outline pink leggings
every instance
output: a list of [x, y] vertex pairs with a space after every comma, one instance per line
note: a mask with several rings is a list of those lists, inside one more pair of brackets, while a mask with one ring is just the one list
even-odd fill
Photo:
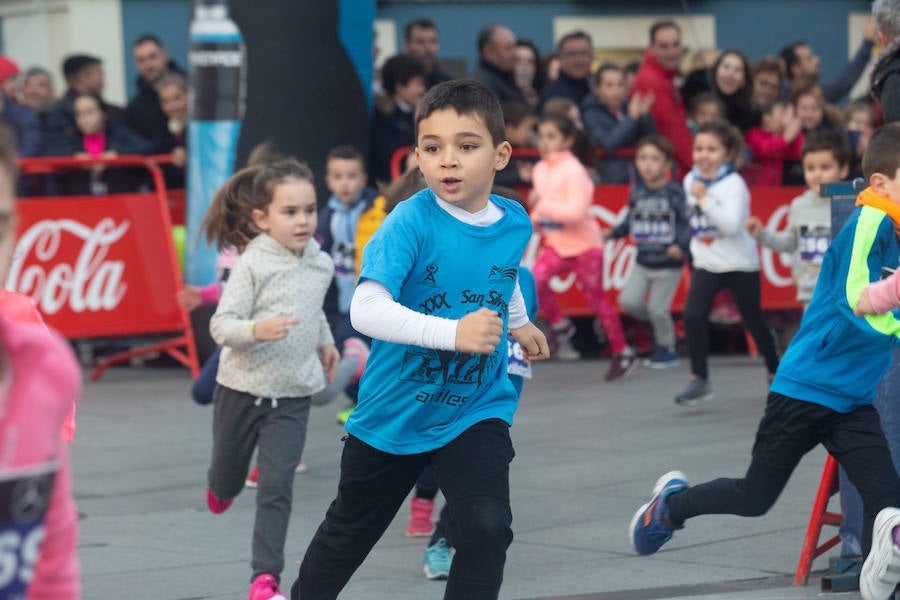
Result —
[[563, 316], [554, 292], [549, 288], [549, 280], [556, 274], [572, 271], [576, 274], [576, 280], [586, 301], [590, 304], [607, 337], [613, 352], [619, 354], [627, 348], [620, 319], [616, 310], [607, 298], [603, 289], [603, 248], [594, 248], [580, 255], [568, 258], [561, 258], [550, 246], [545, 246], [532, 269], [535, 279], [540, 307], [552, 325], [562, 320]]

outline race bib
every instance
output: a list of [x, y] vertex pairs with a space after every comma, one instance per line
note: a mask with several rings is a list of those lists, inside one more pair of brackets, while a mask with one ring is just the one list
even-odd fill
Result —
[[522, 349], [518, 342], [513, 337], [508, 337], [508, 374], [522, 377], [528, 379], [532, 379], [532, 367], [530, 361], [526, 358]]
[[334, 264], [334, 273], [335, 277], [348, 278], [356, 279], [355, 262], [355, 245], [335, 240], [331, 253]]
[[704, 240], [710, 240], [719, 236], [718, 228], [710, 222], [705, 214], [698, 209], [694, 209], [689, 216], [689, 220], [692, 236]]
[[828, 249], [831, 236], [830, 228], [825, 226], [816, 226], [812, 227], [802, 226], [800, 229], [800, 237], [798, 243], [798, 248], [801, 261], [813, 264], [821, 264], [825, 253]]
[[632, 212], [631, 231], [632, 238], [636, 244], [656, 244], [671, 245], [675, 240], [675, 218], [673, 213], [669, 211], [646, 211]]
[[560, 231], [564, 229], [564, 225], [562, 223], [554, 221], [545, 217], [540, 217], [538, 222], [539, 226], [542, 230], [555, 231]]
[[7, 600], [20, 600], [25, 598], [28, 586], [32, 579], [45, 529], [44, 521], [51, 497], [54, 478], [58, 467], [56, 463], [50, 463], [25, 471], [0, 472], [0, 598]]

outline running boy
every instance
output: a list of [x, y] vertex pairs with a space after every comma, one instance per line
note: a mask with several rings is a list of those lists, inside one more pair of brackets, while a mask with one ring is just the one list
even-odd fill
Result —
[[841, 181], [847, 176], [851, 154], [850, 149], [843, 135], [837, 132], [826, 130], [811, 133], [807, 136], [801, 151], [801, 158], [807, 190], [791, 202], [787, 228], [779, 232], [766, 228], [758, 217], [750, 217], [744, 224], [745, 229], [762, 245], [777, 251], [793, 253], [793, 273], [797, 291], [797, 301], [807, 307], [813, 294], [825, 251], [831, 238], [831, 205], [830, 198], [819, 196], [820, 185]]
[[613, 229], [604, 232], [605, 240], [621, 238], [630, 234], [637, 247], [637, 256], [628, 279], [619, 296], [619, 306], [626, 313], [651, 323], [655, 347], [645, 364], [650, 368], [659, 369], [676, 366], [678, 362], [675, 331], [670, 306], [682, 276], [682, 268], [689, 249], [691, 232], [686, 213], [686, 198], [682, 185], [668, 179], [674, 160], [674, 151], [670, 142], [658, 133], [643, 138], [637, 142], [635, 162], [640, 179], [631, 187], [627, 214]]
[[453, 516], [454, 557], [444, 598], [474, 600], [498, 597], [507, 548], [512, 540], [508, 466], [514, 455], [509, 430], [518, 399], [507, 373], [506, 327], [531, 359], [545, 359], [549, 353], [545, 337], [527, 318], [525, 304], [516, 282], [518, 265], [532, 231], [528, 216], [516, 202], [490, 194], [494, 173], [508, 165], [511, 147], [504, 139], [504, 123], [497, 97], [479, 82], [460, 80], [441, 83], [427, 92], [416, 114], [416, 157], [429, 187], [396, 206], [365, 248], [360, 281], [350, 309], [354, 327], [375, 340], [361, 385], [358, 407], [348, 420], [338, 493], [306, 552], [290, 597], [314, 600], [335, 598], [389, 525], [425, 466], [433, 467]]
[[863, 553], [868, 555], [861, 575], [861, 592], [866, 599], [888, 599], [900, 577], [900, 552], [892, 542], [892, 530], [900, 524], [900, 503], [900, 483], [873, 402], [876, 386], [892, 361], [891, 346], [900, 346], [900, 319], [891, 314], [865, 317], [853, 316], [861, 294], [868, 284], [881, 278], [882, 266], [896, 267], [900, 254], [900, 122], [881, 127], [872, 137], [862, 163], [870, 186], [857, 198], [857, 208], [826, 251], [816, 288], [796, 336], [788, 348], [771, 385], [764, 416], [758, 428], [750, 465], [743, 479], [720, 478], [691, 488], [682, 472], [672, 471], [657, 480], [651, 500], [635, 513], [629, 531], [633, 548], [640, 554], [654, 554], [687, 519], [705, 514], [763, 515], [771, 508], [801, 458], [820, 442], [839, 461], [862, 496], [864, 505]]

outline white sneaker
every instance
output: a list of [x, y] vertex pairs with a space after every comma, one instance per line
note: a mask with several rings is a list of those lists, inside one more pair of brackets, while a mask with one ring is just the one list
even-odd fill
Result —
[[576, 361], [581, 359], [581, 355], [574, 347], [570, 341], [566, 341], [557, 347], [556, 353], [551, 355], [551, 358], [564, 361]]
[[900, 525], [900, 509], [889, 507], [881, 510], [876, 517], [873, 528], [873, 538], [871, 550], [863, 565], [860, 577], [860, 592], [864, 600], [887, 600], [892, 597], [895, 588], [900, 581], [900, 549], [895, 546], [893, 539], [893, 529]]

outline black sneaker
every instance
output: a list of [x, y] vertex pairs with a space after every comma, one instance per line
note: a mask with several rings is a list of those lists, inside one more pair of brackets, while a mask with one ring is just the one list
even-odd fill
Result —
[[679, 362], [678, 355], [662, 347], [656, 347], [648, 358], [644, 362], [645, 366], [652, 369], [664, 369], [677, 366]]
[[624, 354], [614, 355], [611, 360], [609, 369], [605, 376], [606, 381], [610, 381], [624, 378], [631, 374], [637, 366], [638, 360], [634, 353], [626, 355]]

